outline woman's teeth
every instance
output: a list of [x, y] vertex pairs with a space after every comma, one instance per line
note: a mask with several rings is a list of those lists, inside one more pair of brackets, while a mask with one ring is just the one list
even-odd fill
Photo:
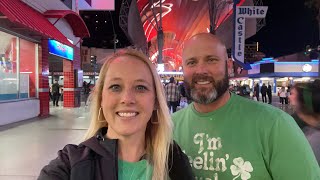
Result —
[[128, 113], [118, 113], [119, 116], [124, 117], [132, 117], [137, 115], [137, 113], [135, 112], [132, 112]]

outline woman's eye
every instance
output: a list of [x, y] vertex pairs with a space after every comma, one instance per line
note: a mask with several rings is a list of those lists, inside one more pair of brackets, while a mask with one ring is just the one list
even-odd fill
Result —
[[121, 89], [119, 85], [111, 85], [109, 88], [110, 90], [115, 91], [120, 91], [120, 89]]
[[144, 91], [148, 89], [144, 86], [142, 85], [140, 85], [135, 88], [140, 91]]

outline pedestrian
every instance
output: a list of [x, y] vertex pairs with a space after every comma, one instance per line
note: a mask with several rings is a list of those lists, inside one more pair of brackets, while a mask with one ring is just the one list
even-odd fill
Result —
[[174, 77], [170, 77], [169, 82], [165, 87], [165, 91], [169, 110], [170, 112], [171, 108], [173, 113], [176, 112], [178, 106], [180, 101], [180, 92], [178, 86], [176, 85]]
[[284, 105], [286, 101], [287, 93], [285, 89], [285, 87], [281, 87], [281, 88], [278, 93], [280, 98], [280, 101], [281, 105]]
[[294, 85], [291, 89], [289, 97], [290, 101], [290, 105], [294, 108], [295, 113], [292, 115], [304, 133], [310, 144], [317, 159], [319, 166], [320, 164], [320, 80], [315, 80], [317, 81], [306, 83], [299, 83]]
[[270, 84], [268, 83], [267, 93], [268, 99], [268, 103], [271, 104], [272, 102], [272, 88]]
[[83, 83], [83, 87], [84, 101], [86, 107], [87, 105], [88, 97], [89, 97], [91, 90], [90, 88], [91, 84], [91, 80], [88, 84], [85, 80]]
[[257, 101], [259, 101], [259, 97], [260, 91], [259, 83], [258, 82], [254, 88], [254, 96], [255, 96]]
[[55, 83], [53, 84], [52, 85], [52, 92], [53, 102], [53, 106], [57, 106], [57, 107], [59, 106], [58, 102], [59, 104], [60, 92], [60, 86], [57, 79], [56, 81], [55, 79]]
[[267, 91], [267, 86], [265, 84], [264, 82], [261, 88], [261, 92], [262, 98], [263, 103], [267, 103], [267, 97], [266, 99]]

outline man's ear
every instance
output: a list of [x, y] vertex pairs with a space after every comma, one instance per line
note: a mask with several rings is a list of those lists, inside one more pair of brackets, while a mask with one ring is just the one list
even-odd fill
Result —
[[228, 58], [227, 63], [228, 75], [232, 74], [234, 70], [232, 69], [234, 69], [233, 66], [233, 62], [232, 58]]

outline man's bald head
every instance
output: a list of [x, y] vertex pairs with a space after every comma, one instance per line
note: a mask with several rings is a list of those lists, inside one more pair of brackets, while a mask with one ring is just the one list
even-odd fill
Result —
[[[201, 47], [198, 45], [204, 45], [211, 48], [218, 49], [218, 50], [223, 52], [224, 54], [224, 59], [227, 60], [228, 58], [226, 49], [225, 45], [217, 36], [210, 33], [200, 33], [193, 36], [184, 43], [184, 47], [183, 49], [182, 56], [185, 57], [186, 51], [188, 52], [196, 47]], [[183, 58], [184, 60], [186, 59], [184, 58]]]
[[210, 33], [198, 33], [200, 34], [196, 34], [194, 35], [185, 42], [185, 44], [187, 44], [194, 41], [199, 40], [208, 40], [221, 45], [225, 46], [224, 44], [217, 36]]

